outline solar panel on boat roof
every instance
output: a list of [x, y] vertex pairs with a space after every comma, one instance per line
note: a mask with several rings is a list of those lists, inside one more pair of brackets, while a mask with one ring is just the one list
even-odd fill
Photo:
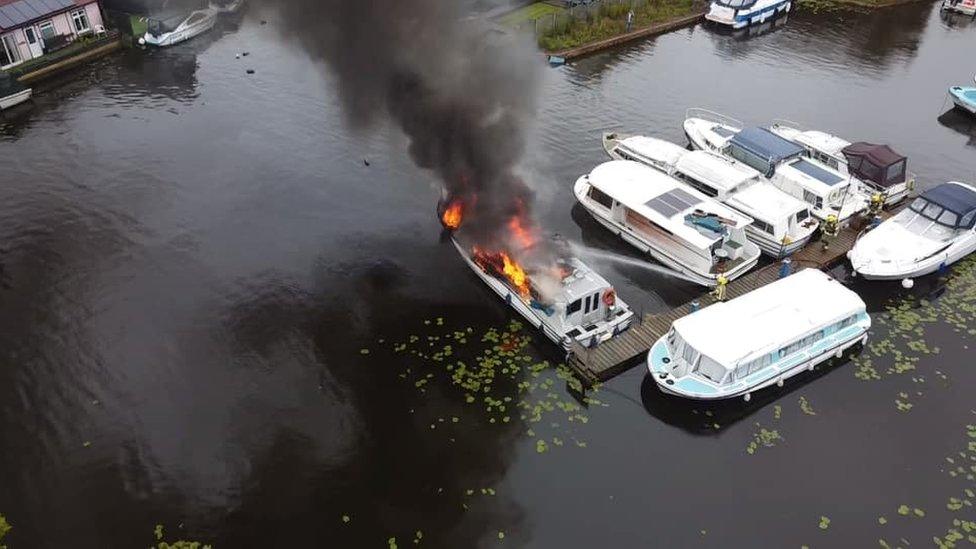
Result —
[[674, 188], [656, 197], [645, 203], [646, 206], [659, 213], [667, 218], [671, 217], [678, 213], [698, 204], [700, 200], [686, 191], [680, 188]]
[[727, 128], [720, 126], [713, 127], [714, 134], [715, 133], [724, 138], [732, 137], [736, 132], [732, 131]]
[[801, 159], [791, 165], [805, 174], [831, 186], [838, 184], [845, 179], [838, 174], [832, 173], [819, 167], [804, 159]]

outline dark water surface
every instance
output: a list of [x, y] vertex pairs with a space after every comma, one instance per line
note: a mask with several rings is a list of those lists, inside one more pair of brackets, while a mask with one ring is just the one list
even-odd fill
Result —
[[[458, 387], [458, 356], [471, 372], [487, 329], [505, 330], [512, 316], [444, 243], [432, 214], [438, 191], [432, 177], [412, 166], [402, 134], [386, 126], [358, 135], [347, 130], [328, 74], [277, 40], [273, 28], [246, 19], [171, 50], [121, 53], [38, 93], [34, 105], [0, 117], [0, 511], [15, 527], [6, 541], [13, 547], [148, 547], [155, 524], [165, 525], [167, 537], [198, 539], [223, 547], [330, 547], [414, 545], [440, 546], [757, 547], [926, 545], [974, 517], [965, 489], [973, 489], [965, 425], [976, 422], [971, 388], [976, 380], [965, 326], [973, 314], [970, 263], [959, 267], [951, 279], [924, 280], [908, 295], [894, 285], [855, 284], [880, 319], [899, 320], [903, 332], [916, 326], [909, 313], [883, 313], [889, 295], [903, 294], [908, 310], [939, 311], [914, 337], [915, 369], [899, 374], [906, 359], [889, 352], [874, 361], [880, 379], [862, 381], [863, 367], [846, 360], [751, 402], [707, 410], [661, 398], [638, 367], [603, 387], [579, 414], [558, 372], [517, 367], [508, 360], [559, 361], [547, 341], [535, 338], [523, 349], [504, 336], [497, 344], [494, 389]], [[538, 189], [542, 226], [592, 246], [628, 252], [574, 207], [570, 184], [604, 158], [599, 139], [605, 128], [650, 132], [680, 141], [685, 108], [708, 107], [756, 124], [786, 117], [854, 139], [888, 142], [907, 155], [923, 186], [976, 175], [976, 122], [946, 108], [945, 89], [971, 80], [976, 28], [968, 19], [942, 19], [935, 4], [920, 3], [871, 14], [797, 14], [750, 37], [686, 29], [546, 72], [527, 170]], [[684, 302], [696, 289], [637, 267], [597, 264], [631, 304], [646, 311]], [[892, 326], [878, 323], [874, 338], [883, 342]]]

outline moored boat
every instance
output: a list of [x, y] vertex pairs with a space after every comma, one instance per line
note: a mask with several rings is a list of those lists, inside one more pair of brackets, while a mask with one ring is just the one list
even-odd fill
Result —
[[758, 246], [747, 239], [745, 229], [753, 220], [658, 171], [633, 161], [617, 160], [602, 164], [577, 180], [574, 186], [574, 194], [582, 206], [602, 225], [636, 248], [661, 263], [703, 286], [716, 286], [720, 276], [731, 281], [756, 265], [761, 252]]
[[208, 8], [189, 12], [181, 12], [150, 19], [147, 31], [139, 42], [160, 47], [171, 46], [187, 40], [212, 29], [216, 21], [217, 11]]
[[960, 13], [971, 16], [976, 16], [976, 0], [943, 0], [941, 7], [942, 10]]
[[860, 237], [848, 254], [854, 273], [867, 279], [886, 280], [910, 279], [935, 272], [961, 259], [976, 250], [976, 187], [958, 182], [948, 182], [921, 193], [908, 207]]
[[791, 9], [792, 4], [791, 0], [714, 0], [705, 16], [706, 20], [711, 22], [729, 27], [733, 29], [741, 29], [753, 24], [762, 24], [778, 15], [788, 13]]
[[505, 273], [505, 268], [512, 263], [506, 254], [486, 253], [462, 243], [456, 234], [452, 239], [453, 244], [466, 263], [487, 286], [533, 326], [540, 329], [546, 337], [567, 351], [575, 341], [586, 347], [592, 347], [627, 330], [634, 321], [634, 314], [623, 300], [618, 297], [610, 283], [576, 257], [561, 257], [552, 266], [559, 274], [545, 273], [558, 279], [549, 284], [534, 285], [532, 270], [522, 273], [523, 280], [517, 286]]
[[701, 150], [689, 151], [673, 143], [653, 137], [604, 134], [604, 147], [612, 158], [630, 159], [656, 169], [711, 197], [754, 220], [746, 229], [748, 239], [757, 244], [764, 253], [778, 259], [791, 254], [806, 244], [819, 226], [819, 222], [811, 216], [807, 205], [775, 187], [755, 170], [725, 157]]
[[8, 109], [25, 102], [31, 98], [32, 94], [32, 88], [26, 87], [8, 74], [0, 71], [0, 110]]
[[245, 0], [209, 0], [209, 8], [220, 14], [234, 13], [238, 12], [243, 5]]
[[748, 401], [754, 392], [775, 384], [782, 385], [786, 380], [831, 358], [842, 356], [843, 351], [859, 342], [865, 343], [871, 323], [864, 303], [858, 295], [818, 269], [806, 269], [727, 302], [719, 302], [676, 320], [667, 334], [655, 342], [648, 353], [647, 362], [648, 371], [662, 392], [692, 399], [717, 400], [742, 396]]
[[884, 198], [885, 205], [892, 205], [904, 200], [915, 187], [915, 175], [907, 172], [907, 158], [899, 154], [888, 146], [863, 142], [852, 143], [844, 139], [822, 131], [800, 129], [799, 124], [777, 119], [769, 129], [774, 133], [806, 148], [810, 157], [822, 163], [846, 177], [854, 177], [859, 185], [868, 192], [881, 194]]
[[954, 86], [949, 88], [948, 94], [956, 107], [971, 114], [976, 114], [976, 87], [968, 87]]
[[728, 157], [740, 162], [760, 172], [778, 188], [809, 205], [814, 216], [823, 221], [831, 216], [842, 223], [868, 207], [869, 195], [855, 183], [852, 177], [846, 177], [818, 160], [811, 158], [805, 148], [779, 136], [762, 127], [750, 127], [742, 130], [731, 137], [721, 152]]
[[686, 110], [686, 117], [683, 123], [683, 130], [693, 148], [719, 153], [724, 149], [730, 139], [744, 128], [743, 123], [733, 118], [706, 109], [696, 108]]

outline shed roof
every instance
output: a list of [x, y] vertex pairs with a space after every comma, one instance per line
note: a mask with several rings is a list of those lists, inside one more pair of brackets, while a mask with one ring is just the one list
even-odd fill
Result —
[[88, 2], [77, 2], [69, 0], [0, 0], [0, 29], [7, 30], [16, 28], [28, 22], [43, 18], [53, 14], [78, 5], [83, 5]]
[[865, 305], [858, 295], [818, 269], [809, 268], [726, 302], [712, 305], [674, 321], [674, 327], [684, 341], [700, 352], [728, 367], [733, 367], [741, 360], [770, 351], [792, 342], [821, 326], [825, 326], [854, 314], [865, 310]]

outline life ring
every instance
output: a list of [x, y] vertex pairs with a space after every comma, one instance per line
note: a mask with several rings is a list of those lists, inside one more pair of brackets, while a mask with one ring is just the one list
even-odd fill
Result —
[[608, 307], [613, 307], [616, 299], [615, 292], [613, 289], [607, 289], [602, 296], [602, 300], [604, 304]]

